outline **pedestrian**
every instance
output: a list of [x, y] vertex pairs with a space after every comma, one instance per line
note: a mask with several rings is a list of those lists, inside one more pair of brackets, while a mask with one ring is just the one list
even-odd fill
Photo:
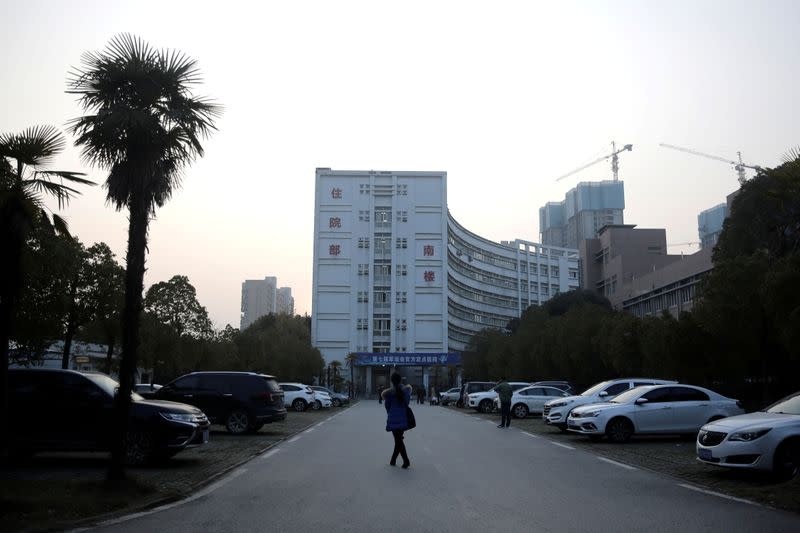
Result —
[[383, 391], [382, 395], [387, 414], [386, 431], [392, 433], [394, 440], [394, 448], [389, 464], [394, 467], [399, 454], [403, 460], [402, 468], [408, 468], [410, 463], [404, 443], [404, 433], [409, 427], [407, 411], [411, 396], [411, 387], [407, 385], [402, 385], [400, 375], [396, 373], [391, 375], [391, 383], [394, 386]]
[[499, 397], [501, 409], [501, 423], [496, 427], [501, 428], [508, 428], [510, 425], [511, 411], [511, 400], [513, 392], [510, 385], [506, 381], [505, 377], [502, 376], [495, 389]]
[[425, 395], [425, 391], [424, 387], [420, 386], [417, 391], [417, 398], [418, 404], [424, 404]]
[[382, 396], [383, 391], [383, 387], [379, 385], [378, 390], [378, 400], [380, 405], [383, 401], [383, 394]]
[[430, 392], [429, 399], [429, 403], [431, 406], [434, 405], [435, 400], [438, 405], [438, 398], [436, 394], [436, 390], [435, 387], [431, 387]]

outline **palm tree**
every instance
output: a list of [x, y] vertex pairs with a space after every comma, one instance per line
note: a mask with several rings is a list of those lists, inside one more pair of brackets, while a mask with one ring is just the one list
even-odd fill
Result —
[[355, 398], [354, 389], [355, 385], [354, 384], [354, 368], [355, 364], [359, 357], [354, 353], [350, 352], [345, 358], [345, 362], [346, 361], [349, 367], [351, 372], [350, 389], [350, 394], [351, 398]]
[[120, 388], [116, 403], [116, 422], [109, 479], [124, 478], [123, 461], [127, 439], [145, 448], [150, 448], [150, 436], [128, 433], [126, 428], [137, 359], [140, 319], [143, 307], [143, 281], [149, 224], [157, 209], [165, 204], [179, 186], [182, 170], [197, 157], [204, 154], [201, 141], [215, 129], [214, 119], [220, 112], [220, 107], [203, 98], [194, 96], [190, 90], [201, 81], [196, 61], [176, 51], [154, 49], [138, 37], [123, 33], [113, 38], [104, 51], [83, 54], [82, 65], [71, 73], [68, 92], [79, 96], [80, 105], [87, 114], [73, 120], [69, 126], [86, 162], [109, 171], [105, 182], [107, 201], [118, 210], [128, 209], [129, 222], [122, 332], [122, 358], [120, 364]]
[[0, 134], [0, 249], [4, 255], [0, 265], [0, 353], [2, 357], [0, 364], [0, 427], [7, 427], [8, 387], [8, 367], [11, 330], [15, 312], [16, 300], [23, 282], [22, 258], [31, 232], [37, 224], [46, 224], [59, 233], [68, 234], [66, 221], [53, 212], [52, 219], [45, 207], [44, 196], [53, 196], [57, 201], [60, 210], [72, 196], [81, 193], [65, 183], [93, 185], [80, 172], [47, 170], [43, 168], [66, 147], [64, 136], [54, 126], [34, 126], [17, 134]]
[[342, 364], [339, 360], [335, 360], [330, 363], [330, 367], [332, 368], [333, 372], [333, 382], [332, 380], [334, 392], [336, 392], [335, 387], [336, 389], [337, 379], [339, 375], [339, 369], [341, 368]]

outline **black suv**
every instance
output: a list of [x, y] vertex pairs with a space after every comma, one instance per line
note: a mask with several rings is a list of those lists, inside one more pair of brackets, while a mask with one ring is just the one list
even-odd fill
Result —
[[288, 414], [284, 405], [284, 394], [273, 376], [249, 372], [195, 372], [183, 376], [165, 385], [154, 394], [153, 398], [178, 401], [194, 405], [201, 409], [213, 423], [225, 425], [229, 433], [242, 434], [246, 432], [257, 432], [266, 423], [284, 420]]
[[[27, 455], [37, 451], [110, 451], [114, 415], [114, 398], [120, 385], [104, 374], [55, 369], [9, 369], [9, 381], [10, 429], [11, 449], [20, 454]], [[181, 403], [147, 400], [133, 392], [129, 418], [126, 454], [128, 464], [142, 464], [152, 459], [167, 458], [186, 448], [207, 443], [209, 433], [209, 421], [200, 409]]]

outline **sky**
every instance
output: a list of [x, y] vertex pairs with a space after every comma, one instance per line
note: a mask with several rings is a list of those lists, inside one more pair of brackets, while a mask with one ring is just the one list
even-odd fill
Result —
[[[800, 1], [595, 1], [587, 2], [363, 1], [226, 2], [125, 0], [106, 1], [0, 0], [0, 132], [15, 132], [40, 123], [61, 127], [82, 113], [73, 95], [65, 94], [67, 75], [85, 52], [102, 50], [114, 35], [128, 31], [158, 48], [177, 49], [198, 60], [205, 82], [195, 91], [225, 106], [215, 134], [204, 143], [206, 155], [186, 170], [181, 188], [151, 223], [145, 287], [178, 274], [187, 275], [217, 328], [239, 324], [241, 281], [277, 275], [279, 285], [292, 287], [297, 313], [311, 313], [315, 167], [349, 170], [427, 170], [448, 172], [448, 206], [453, 216], [470, 231], [495, 241], [519, 238], [539, 242], [538, 208], [548, 201], [559, 201], [579, 181], [611, 179], [610, 163], [603, 162], [561, 181], [556, 178], [610, 151], [611, 141], [634, 146], [620, 156], [620, 179], [625, 182], [625, 223], [666, 228], [668, 243], [697, 242], [697, 213], [720, 203], [738, 186], [735, 171], [727, 164], [659, 147], [663, 142], [733, 159], [740, 150], [746, 163], [776, 167], [785, 152], [800, 143], [796, 97], [800, 67], [796, 36]], [[82, 243], [107, 242], [124, 265], [128, 217], [106, 204], [103, 186], [88, 188], [60, 212]], [[84, 164], [71, 142], [51, 168], [84, 171], [100, 185], [108, 174]], [[670, 253], [693, 253], [697, 245], [670, 246]]]

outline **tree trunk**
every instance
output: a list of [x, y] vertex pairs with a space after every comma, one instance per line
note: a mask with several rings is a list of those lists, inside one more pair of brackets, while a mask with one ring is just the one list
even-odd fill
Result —
[[70, 287], [70, 304], [64, 338], [64, 344], [62, 356], [62, 369], [68, 369], [69, 365], [70, 355], [73, 337], [76, 329], [76, 321], [75, 300], [77, 296], [77, 290], [78, 282], [77, 278], [72, 280]]
[[106, 341], [107, 339], [107, 343], [108, 349], [107, 347], [106, 361], [107, 373], [110, 377], [112, 370], [112, 366], [113, 352], [115, 344], [115, 335], [108, 335]]
[[128, 424], [131, 396], [137, 364], [137, 350], [139, 342], [139, 331], [141, 315], [143, 307], [143, 279], [145, 271], [145, 258], [149, 219], [149, 214], [144, 197], [140, 194], [134, 193], [129, 204], [130, 215], [128, 244], [126, 262], [124, 307], [122, 317], [122, 354], [119, 373], [120, 388], [115, 400], [115, 421], [112, 448], [112, 455], [108, 473], [108, 480], [119, 480], [124, 478], [125, 440]]

